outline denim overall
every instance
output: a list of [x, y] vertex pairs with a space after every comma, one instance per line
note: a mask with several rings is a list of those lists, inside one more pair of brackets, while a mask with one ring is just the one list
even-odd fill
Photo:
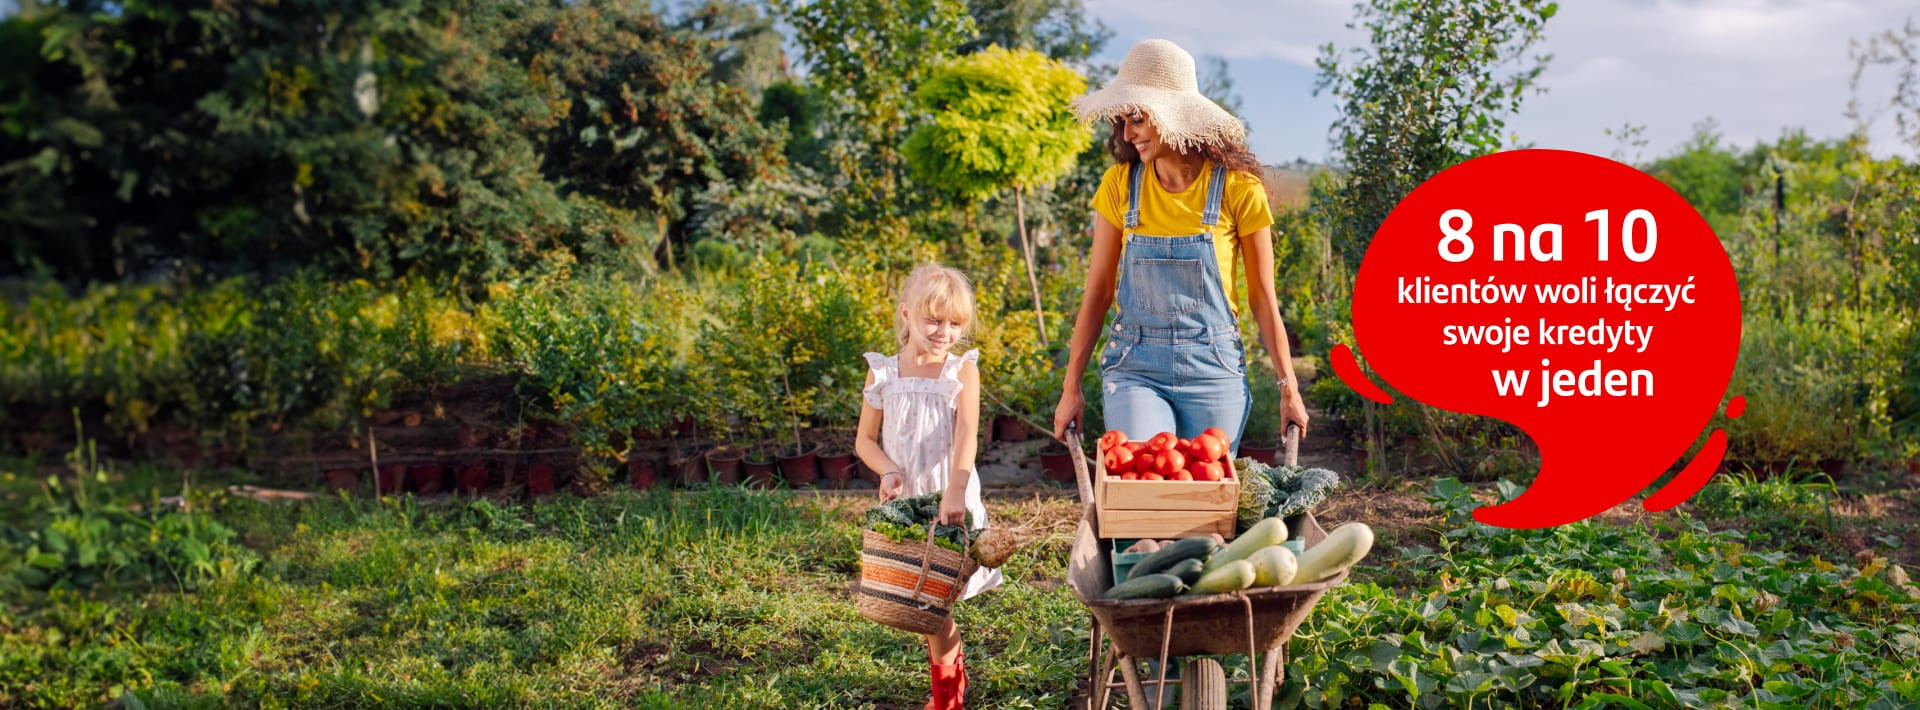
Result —
[[1139, 161], [1131, 165], [1122, 262], [1115, 299], [1120, 311], [1111, 324], [1101, 362], [1104, 421], [1108, 429], [1117, 429], [1140, 441], [1166, 430], [1187, 439], [1215, 426], [1232, 436], [1229, 446], [1236, 451], [1252, 401], [1245, 377], [1245, 355], [1236, 320], [1223, 293], [1221, 271], [1216, 256], [1213, 233], [1219, 221], [1227, 171], [1215, 164], [1208, 181], [1202, 233], [1186, 236], [1151, 236], [1138, 234], [1143, 168]]

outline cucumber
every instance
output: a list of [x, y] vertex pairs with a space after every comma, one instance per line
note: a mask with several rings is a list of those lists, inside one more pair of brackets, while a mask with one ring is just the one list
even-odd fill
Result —
[[1279, 544], [1256, 551], [1248, 560], [1254, 566], [1256, 578], [1253, 586], [1262, 587], [1289, 585], [1297, 573], [1297, 559], [1289, 549]]
[[1136, 563], [1129, 575], [1129, 580], [1165, 571], [1181, 561], [1188, 559], [1200, 559], [1204, 561], [1214, 548], [1214, 542], [1209, 538], [1202, 535], [1183, 539], [1164, 546]]
[[1204, 575], [1191, 587], [1190, 594], [1207, 594], [1229, 592], [1247, 588], [1253, 584], [1256, 578], [1256, 572], [1252, 564], [1245, 560], [1236, 560]]
[[1282, 519], [1270, 517], [1259, 521], [1208, 561], [1207, 572], [1216, 570], [1231, 562], [1246, 559], [1259, 550], [1282, 543], [1287, 539], [1287, 529]]
[[1302, 584], [1317, 582], [1334, 575], [1356, 563], [1369, 552], [1374, 540], [1374, 536], [1369, 526], [1363, 523], [1354, 522], [1341, 525], [1328, 534], [1326, 538], [1299, 556], [1298, 567], [1293, 583]]
[[1188, 588], [1187, 584], [1177, 577], [1166, 574], [1151, 574], [1129, 580], [1108, 590], [1103, 598], [1116, 600], [1172, 597], [1180, 593]]
[[1181, 561], [1161, 573], [1177, 577], [1189, 585], [1196, 583], [1202, 576], [1205, 564], [1202, 560], [1195, 558], [1191, 558]]

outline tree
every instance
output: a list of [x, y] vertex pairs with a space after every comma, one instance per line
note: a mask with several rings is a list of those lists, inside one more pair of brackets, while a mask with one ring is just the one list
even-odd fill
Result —
[[916, 93], [920, 108], [930, 116], [909, 135], [904, 150], [916, 174], [929, 185], [969, 200], [981, 200], [1011, 187], [1015, 193], [1016, 215], [1043, 346], [1047, 339], [1032, 246], [1026, 231], [1023, 195], [1029, 187], [1054, 181], [1071, 169], [1080, 150], [1087, 145], [1089, 136], [1068, 107], [1068, 102], [1086, 90], [1084, 77], [1063, 64], [1031, 50], [992, 49], [957, 58], [936, 67]]
[[1557, 12], [1557, 4], [1538, 0], [1437, 0], [1433, 2], [1366, 0], [1356, 4], [1354, 23], [1368, 31], [1369, 45], [1341, 53], [1330, 43], [1321, 49], [1315, 93], [1328, 90], [1341, 102], [1332, 133], [1349, 173], [1339, 192], [1341, 212], [1334, 235], [1335, 245], [1350, 266], [1357, 266], [1374, 231], [1397, 202], [1425, 179], [1463, 160], [1498, 150], [1504, 143], [1504, 117], [1517, 111], [1524, 96], [1539, 89], [1536, 83], [1551, 56], [1524, 56], [1540, 40], [1545, 22]]
[[777, 6], [794, 29], [808, 67], [808, 79], [841, 114], [826, 124], [832, 136], [825, 153], [840, 181], [835, 184], [837, 228], [847, 231], [903, 231], [901, 200], [906, 196], [906, 167], [899, 147], [912, 123], [912, 91], [930, 68], [975, 34], [973, 23], [962, 0], [811, 0], [778, 0]]
[[1089, 22], [1082, 0], [968, 0], [968, 11], [979, 34], [956, 48], [959, 54], [971, 54], [996, 46], [1008, 49], [1030, 49], [1071, 65], [1083, 64], [1100, 51], [1114, 34], [1097, 19]]
[[569, 193], [585, 195], [623, 210], [652, 213], [658, 231], [655, 255], [671, 267], [675, 253], [689, 242], [688, 223], [701, 203], [719, 201], [784, 179], [783, 136], [756, 121], [757, 100], [740, 87], [710, 80], [713, 42], [673, 28], [644, 8], [606, 0], [591, 0], [529, 18], [506, 55], [526, 67], [538, 96], [555, 109], [557, 125], [545, 133], [543, 175]]

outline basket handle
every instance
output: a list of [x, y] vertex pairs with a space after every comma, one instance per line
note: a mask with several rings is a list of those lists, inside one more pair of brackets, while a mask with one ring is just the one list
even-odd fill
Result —
[[[938, 523], [937, 519], [928, 524], [923, 552], [922, 567], [912, 594], [912, 599], [917, 599], [923, 590], [931, 570], [931, 557], [935, 548], [934, 539], [934, 532]], [[950, 585], [950, 592], [946, 599], [946, 603], [949, 607], [954, 603], [967, 580], [957, 579]], [[971, 535], [964, 523], [960, 526], [963, 538], [962, 555], [971, 558]]]

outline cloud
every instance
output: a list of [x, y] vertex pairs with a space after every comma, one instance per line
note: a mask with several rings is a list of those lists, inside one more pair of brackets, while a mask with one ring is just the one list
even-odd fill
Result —
[[[1821, 138], [1844, 136], [1855, 128], [1844, 114], [1851, 95], [1849, 43], [1920, 17], [1920, 8], [1910, 0], [1580, 0], [1561, 2], [1537, 51], [1554, 55], [1540, 81], [1548, 93], [1528, 97], [1508, 127], [1527, 143], [1607, 154], [1620, 146], [1604, 132], [1630, 122], [1646, 126], [1647, 158], [1662, 154], [1685, 141], [1698, 121], [1714, 116], [1728, 141], [1741, 146], [1776, 138], [1791, 127]], [[1253, 3], [1199, 0], [1170, 4], [1154, 0], [1096, 0], [1087, 8], [1117, 33], [1106, 53], [1116, 62], [1132, 42], [1151, 36], [1169, 38], [1198, 55], [1220, 55], [1236, 66], [1236, 89], [1246, 97], [1247, 119], [1270, 153], [1324, 155], [1324, 133], [1289, 137], [1260, 129], [1275, 121], [1260, 114], [1264, 111], [1298, 112], [1304, 101], [1325, 112], [1335, 105], [1328, 95], [1264, 96], [1264, 82], [1293, 87], [1295, 71], [1311, 72], [1321, 45], [1357, 46], [1365, 36], [1346, 27], [1354, 8], [1347, 0]], [[1892, 78], [1873, 74], [1862, 88], [1863, 100], [1882, 101], [1891, 96]], [[1872, 134], [1876, 152], [1893, 152], [1891, 117], [1880, 117]], [[1240, 66], [1259, 67], [1260, 72], [1240, 72]], [[1286, 74], [1290, 81], [1268, 80]]]

